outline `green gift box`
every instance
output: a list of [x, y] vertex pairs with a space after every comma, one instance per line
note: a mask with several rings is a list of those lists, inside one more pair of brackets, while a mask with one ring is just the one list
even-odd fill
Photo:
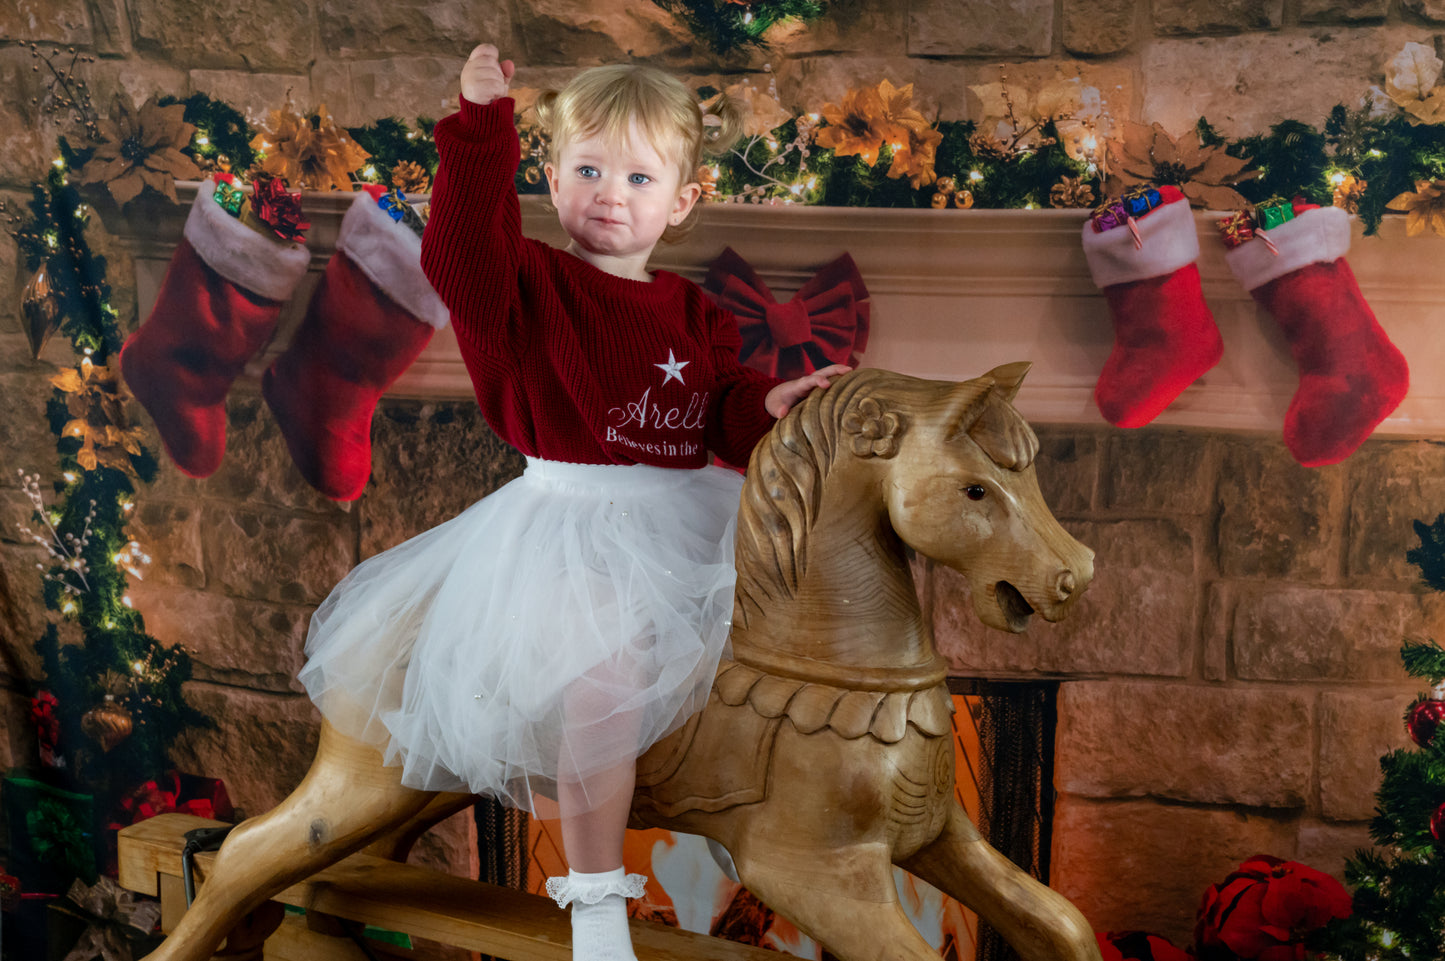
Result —
[[1294, 219], [1293, 205], [1290, 201], [1280, 200], [1272, 200], [1259, 205], [1257, 209], [1262, 229], [1272, 229]]

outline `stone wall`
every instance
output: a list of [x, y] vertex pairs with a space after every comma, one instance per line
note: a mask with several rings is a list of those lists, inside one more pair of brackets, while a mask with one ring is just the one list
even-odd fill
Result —
[[[1276, 437], [1048, 426], [1040, 469], [1051, 505], [1099, 555], [1097, 580], [1072, 620], [1013, 638], [980, 630], [954, 574], [924, 569], [923, 587], [941, 644], [960, 674], [1061, 679], [1054, 879], [1099, 928], [1150, 928], [1185, 942], [1202, 888], [1256, 851], [1297, 858], [1337, 873], [1348, 850], [1364, 843], [1380, 753], [1405, 742], [1399, 719], [1412, 690], [1395, 657], [1401, 637], [1439, 631], [1439, 600], [1416, 592], [1404, 559], [1412, 521], [1445, 510], [1445, 453], [1436, 441], [1372, 441], [1344, 465], [1310, 472], [1294, 466]], [[1288, 116], [1318, 122], [1335, 102], [1355, 102], [1406, 40], [1440, 45], [1445, 6], [1436, 0], [909, 0], [835, 0], [827, 20], [779, 33], [773, 51], [714, 58], [693, 47], [681, 26], [643, 0], [501, 2], [277, 0], [27, 0], [0, 8], [0, 193], [18, 203], [55, 154], [55, 126], [32, 101], [45, 91], [25, 41], [71, 44], [100, 58], [82, 68], [100, 105], [120, 88], [132, 94], [210, 92], [257, 116], [289, 98], [302, 107], [324, 102], [343, 123], [445, 113], [461, 63], [475, 41], [489, 38], [520, 63], [518, 83], [536, 87], [563, 80], [576, 66], [634, 57], [663, 65], [696, 82], [772, 75], [786, 106], [813, 110], [858, 82], [916, 82], [916, 95], [949, 119], [969, 116], [967, 86], [1006, 76], [1021, 86], [1060, 72], [1101, 88], [1115, 115], [1162, 122], [1177, 135], [1201, 113], [1231, 136]], [[225, 777], [238, 803], [253, 813], [276, 803], [303, 775], [314, 743], [316, 715], [293, 681], [310, 610], [353, 563], [444, 519], [521, 468], [466, 402], [385, 401], [375, 419], [375, 483], [350, 510], [321, 499], [301, 482], [250, 380], [231, 396], [228, 458], [218, 475], [197, 483], [169, 468], [140, 496], [135, 533], [157, 561], [132, 593], [153, 635], [190, 645], [198, 665], [190, 696], [221, 725], [188, 737], [175, 754], [181, 768]], [[23, 715], [25, 681], [40, 674], [31, 645], [44, 623], [36, 552], [15, 530], [30, 514], [15, 472], [53, 470], [53, 440], [42, 418], [48, 377], [71, 358], [59, 339], [34, 363], [19, 332], [16, 297], [0, 299], [0, 765], [28, 762], [35, 748]], [[463, 816], [438, 832], [420, 856], [461, 872], [475, 869], [474, 835]], [[94, 225], [91, 242], [109, 258], [116, 305], [128, 327], [137, 322], [129, 254]], [[0, 277], [17, 291], [24, 280], [12, 241], [0, 234]]]

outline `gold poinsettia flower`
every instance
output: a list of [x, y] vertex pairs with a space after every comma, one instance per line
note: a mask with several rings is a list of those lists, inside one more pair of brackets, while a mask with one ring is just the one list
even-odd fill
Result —
[[351, 173], [361, 168], [370, 155], [330, 118], [324, 104], [319, 106], [314, 117], [304, 117], [287, 108], [271, 112], [269, 125], [253, 138], [250, 146], [263, 154], [258, 167], [262, 172], [281, 179], [296, 189], [335, 190], [351, 190]]
[[1114, 173], [1107, 187], [1110, 196], [1119, 196], [1126, 189], [1142, 184], [1178, 186], [1192, 205], [1217, 210], [1238, 209], [1249, 205], [1244, 197], [1228, 185], [1257, 177], [1259, 171], [1244, 171], [1250, 160], [1228, 156], [1222, 146], [1206, 147], [1201, 144], [1197, 130], [1192, 130], [1176, 142], [1158, 123], [1150, 125], [1129, 122], [1124, 125], [1122, 142], [1114, 141], [1108, 145]]
[[1415, 183], [1415, 192], [1403, 192], [1385, 205], [1389, 209], [1407, 212], [1406, 229], [1407, 236], [1413, 237], [1419, 235], [1428, 226], [1438, 235], [1445, 236], [1445, 178], [1432, 181], [1421, 180]]
[[67, 394], [66, 403], [70, 419], [62, 429], [62, 437], [81, 439], [83, 445], [76, 456], [81, 467], [88, 471], [102, 466], [120, 470], [132, 476], [137, 476], [129, 456], [141, 454], [142, 428], [130, 426], [125, 409], [125, 398], [117, 370], [96, 366], [87, 356], [77, 368], [66, 369], [50, 379], [51, 384]]
[[137, 111], [126, 95], [116, 94], [109, 119], [99, 120], [98, 127], [101, 143], [77, 176], [80, 183], [103, 183], [118, 204], [127, 204], [148, 186], [177, 203], [175, 179], [200, 179], [201, 171], [181, 150], [189, 144], [196, 127], [184, 121], [184, 104], [160, 107], [154, 95]]
[[1385, 94], [1405, 112], [1410, 124], [1435, 124], [1445, 120], [1445, 89], [1436, 86], [1445, 63], [1435, 55], [1433, 48], [1419, 43], [1410, 42], [1387, 64]]
[[930, 127], [925, 127], [922, 131], [915, 133], [910, 131], [909, 140], [894, 150], [892, 163], [887, 174], [888, 178], [895, 179], [906, 176], [915, 190], [936, 181], [935, 167], [936, 151], [943, 138], [942, 133]]
[[[827, 103], [821, 111], [828, 125], [818, 131], [815, 142], [820, 146], [833, 149], [837, 157], [857, 155], [870, 167], [874, 164], [885, 142], [906, 143], [910, 132], [908, 127], [889, 116], [889, 110], [896, 110], [896, 90], [885, 80], [877, 87], [867, 87], [850, 90], [839, 104]], [[884, 87], [895, 102], [891, 104], [885, 101]], [[911, 97], [911, 84], [905, 89]]]

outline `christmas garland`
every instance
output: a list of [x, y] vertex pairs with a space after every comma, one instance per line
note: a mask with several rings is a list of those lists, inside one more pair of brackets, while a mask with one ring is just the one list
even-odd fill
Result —
[[[724, 91], [745, 112], [744, 139], [697, 172], [708, 202], [923, 208], [1090, 208], [1142, 182], [1179, 187], [1195, 206], [1228, 211], [1283, 197], [1339, 206], [1359, 215], [1368, 235], [1376, 232], [1387, 210], [1406, 212], [1408, 234], [1445, 230], [1445, 86], [1437, 86], [1442, 64], [1427, 48], [1407, 43], [1368, 107], [1335, 106], [1321, 130], [1296, 120], [1283, 120], [1264, 133], [1229, 140], [1203, 119], [1177, 139], [1159, 126], [1113, 121], [1094, 91], [1076, 79], [1056, 79], [1035, 90], [1012, 87], [1005, 81], [971, 87], [980, 105], [978, 121], [929, 120], [914, 100], [913, 84], [896, 86], [888, 80], [853, 89], [814, 112], [795, 114], [781, 107], [773, 84], [765, 92], [744, 81]], [[245, 178], [265, 173], [298, 190], [351, 190], [376, 183], [408, 193], [426, 193], [438, 163], [430, 119], [385, 119], [364, 127], [340, 127], [321, 106], [304, 116], [289, 106], [273, 111], [261, 128], [253, 128], [232, 108], [199, 93], [185, 100], [153, 100], [137, 110], [117, 101], [109, 121], [98, 121], [91, 144], [68, 159], [86, 181], [105, 185], [117, 203], [127, 203], [154, 173], [186, 177], [227, 170]], [[516, 184], [520, 193], [544, 194], [545, 139], [524, 108], [517, 117], [523, 151]], [[122, 142], [157, 145], [140, 159], [117, 163]], [[703, 87], [698, 93], [706, 109], [721, 91]], [[530, 103], [534, 91], [514, 90], [519, 107]], [[761, 17], [767, 4], [748, 6]], [[719, 17], [737, 12], [709, 7]]]

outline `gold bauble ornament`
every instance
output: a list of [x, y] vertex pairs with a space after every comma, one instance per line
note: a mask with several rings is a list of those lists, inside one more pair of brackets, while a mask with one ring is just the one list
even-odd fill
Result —
[[50, 338], [60, 328], [60, 311], [48, 273], [46, 264], [42, 264], [23, 289], [21, 299], [23, 327], [32, 352], [32, 358], [37, 359]]
[[85, 713], [81, 720], [82, 731], [89, 737], [98, 742], [104, 752], [108, 752], [131, 734], [133, 727], [133, 718], [127, 709], [115, 702], [114, 695], [106, 694], [103, 702]]

